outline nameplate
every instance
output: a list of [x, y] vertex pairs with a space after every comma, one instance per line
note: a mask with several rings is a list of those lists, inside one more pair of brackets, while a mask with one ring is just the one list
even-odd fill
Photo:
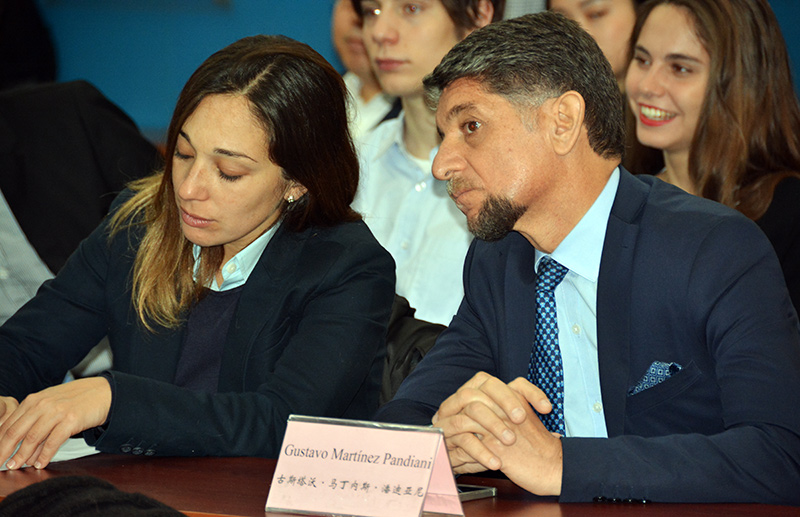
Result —
[[307, 514], [342, 515], [365, 517], [420, 516], [423, 511], [445, 515], [464, 516], [450, 465], [441, 429], [350, 420], [291, 415], [268, 495], [265, 511]]

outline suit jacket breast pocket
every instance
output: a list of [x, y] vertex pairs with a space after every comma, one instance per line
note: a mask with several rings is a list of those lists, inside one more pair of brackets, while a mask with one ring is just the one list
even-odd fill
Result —
[[693, 360], [688, 365], [667, 379], [649, 388], [627, 397], [627, 408], [626, 413], [631, 416], [661, 404], [665, 403], [678, 396], [689, 388], [701, 378], [702, 373]]

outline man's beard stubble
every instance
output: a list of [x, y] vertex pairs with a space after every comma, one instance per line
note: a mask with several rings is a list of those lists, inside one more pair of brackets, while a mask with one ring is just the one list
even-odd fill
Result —
[[[510, 233], [518, 220], [525, 212], [525, 208], [521, 205], [513, 203], [510, 199], [496, 196], [489, 196], [484, 202], [477, 216], [473, 221], [467, 218], [468, 230], [479, 239], [490, 242], [498, 241]], [[447, 192], [451, 195], [462, 187], [457, 179], [447, 181]]]
[[525, 210], [523, 206], [513, 203], [510, 199], [491, 196], [487, 198], [474, 221], [468, 220], [468, 229], [472, 233], [479, 239], [490, 242], [497, 241], [503, 238], [511, 232], [519, 218], [524, 214]]

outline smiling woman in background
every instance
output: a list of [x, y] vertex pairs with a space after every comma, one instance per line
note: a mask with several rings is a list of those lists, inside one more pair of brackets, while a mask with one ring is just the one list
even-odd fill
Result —
[[[165, 170], [135, 183], [112, 205], [112, 215], [83, 243], [55, 278], [0, 329], [0, 461], [9, 457], [20, 440], [22, 445], [7, 465], [13, 469], [27, 463], [43, 469], [64, 440], [79, 432], [101, 451], [153, 455], [277, 456], [289, 413], [366, 419], [377, 407], [386, 326], [394, 293], [394, 264], [350, 206], [358, 184], [359, 168], [347, 126], [344, 85], [338, 73], [309, 46], [281, 37], [258, 36], [240, 40], [208, 58], [191, 77], [180, 95], [167, 135]], [[114, 356], [114, 368], [98, 377], [58, 384], [65, 374], [107, 333]]]
[[664, 169], [636, 171], [655, 173], [662, 179], [696, 195], [715, 200], [738, 210], [757, 222], [769, 238], [777, 252], [795, 308], [800, 307], [800, 107], [794, 91], [786, 48], [778, 23], [766, 0], [651, 0], [643, 5], [633, 33], [635, 44], [626, 82], [630, 107], [636, 116], [636, 136], [641, 144], [663, 151]]

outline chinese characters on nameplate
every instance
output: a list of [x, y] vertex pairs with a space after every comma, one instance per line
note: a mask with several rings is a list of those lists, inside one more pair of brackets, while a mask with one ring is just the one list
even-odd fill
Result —
[[440, 429], [435, 428], [291, 415], [266, 503], [266, 511], [367, 517], [418, 516], [424, 511], [443, 515], [464, 516]]

